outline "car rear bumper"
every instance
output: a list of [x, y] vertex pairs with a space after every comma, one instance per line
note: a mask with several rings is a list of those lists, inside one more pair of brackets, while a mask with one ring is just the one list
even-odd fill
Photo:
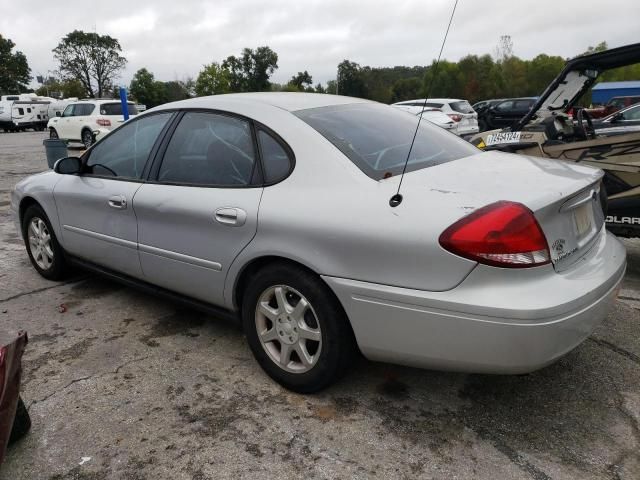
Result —
[[362, 353], [369, 359], [427, 368], [484, 373], [526, 373], [548, 365], [580, 344], [607, 315], [613, 304], [626, 267], [626, 253], [624, 247], [615, 237], [603, 230], [597, 243], [571, 270], [557, 273], [549, 266], [527, 269], [498, 269], [479, 264], [459, 286], [446, 292], [428, 292], [331, 277], [323, 277], [339, 298], [349, 318]]

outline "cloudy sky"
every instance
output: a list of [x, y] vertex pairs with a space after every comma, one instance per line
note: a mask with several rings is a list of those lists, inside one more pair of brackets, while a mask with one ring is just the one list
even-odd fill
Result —
[[[271, 79], [282, 84], [298, 71], [307, 69], [317, 84], [335, 78], [336, 65], [345, 58], [369, 66], [425, 65], [436, 57], [454, 0], [395, 0], [391, 1], [307, 0], [133, 0], [126, 2], [79, 0], [0, 0], [0, 33], [14, 41], [27, 57], [34, 76], [57, 68], [51, 52], [65, 34], [75, 29], [109, 34], [119, 40], [129, 64], [119, 81], [127, 85], [136, 69], [146, 67], [161, 80], [183, 79], [187, 76], [196, 76], [202, 65], [240, 52], [243, 47], [269, 46], [279, 54], [279, 68]], [[635, 0], [476, 0], [460, 0], [443, 57], [454, 61], [467, 54], [493, 53], [500, 35], [511, 35], [515, 54], [523, 58], [531, 58], [540, 52], [569, 58], [604, 40], [612, 47], [640, 41], [640, 1]]]

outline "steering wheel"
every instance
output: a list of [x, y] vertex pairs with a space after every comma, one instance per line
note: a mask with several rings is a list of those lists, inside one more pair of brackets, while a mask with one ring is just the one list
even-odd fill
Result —
[[[577, 110], [577, 121], [583, 135], [585, 139], [596, 139], [596, 134], [591, 117], [587, 110], [583, 108]], [[585, 127], [584, 120], [586, 120], [587, 125]]]

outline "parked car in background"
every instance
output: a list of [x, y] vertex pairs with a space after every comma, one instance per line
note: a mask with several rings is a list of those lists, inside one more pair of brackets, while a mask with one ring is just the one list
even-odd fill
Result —
[[613, 113], [605, 118], [592, 122], [597, 135], [602, 135], [621, 134], [640, 131], [640, 103], [636, 104]]
[[410, 109], [406, 108], [399, 108], [408, 112], [406, 113], [415, 114], [417, 116], [422, 115], [422, 118], [452, 133], [457, 134], [457, 123], [447, 115], [443, 113], [440, 109], [432, 108], [421, 109], [420, 107], [411, 107]]
[[[556, 360], [580, 344], [608, 314], [626, 268], [625, 246], [604, 229], [601, 187], [602, 171], [587, 166], [495, 152], [484, 152], [427, 121], [423, 122], [393, 107], [362, 99], [320, 94], [267, 92], [201, 97], [155, 107], [121, 126], [82, 155], [58, 160], [54, 170], [22, 179], [12, 192], [10, 210], [34, 268], [46, 279], [63, 279], [71, 262], [161, 292], [184, 295], [190, 303], [233, 313], [241, 319], [250, 348], [262, 368], [285, 387], [303, 393], [325, 388], [351, 366], [357, 349], [369, 359], [429, 368], [506, 374], [530, 372]], [[390, 200], [398, 192], [403, 171], [402, 202], [394, 208]]]
[[[71, 141], [81, 142], [87, 148], [119, 125], [124, 121], [121, 101], [112, 99], [104, 100], [88, 99], [74, 102], [66, 106], [61, 116], [50, 119], [47, 125], [50, 133], [50, 138], [58, 138]], [[135, 116], [138, 112], [134, 103], [128, 102], [129, 116]]]
[[599, 105], [586, 109], [588, 115], [593, 119], [603, 118], [622, 109], [640, 102], [640, 96], [617, 96], [612, 98], [604, 105]]
[[472, 107], [478, 115], [480, 121], [480, 114], [485, 110], [491, 106], [505, 99], [486, 99], [488, 100], [479, 101], [472, 105]]
[[457, 129], [456, 131], [459, 136], [463, 136], [478, 133], [478, 126], [477, 115], [471, 106], [468, 101], [459, 99], [424, 99], [415, 99], [392, 104], [392, 106], [417, 113], [421, 112], [425, 108], [432, 108], [439, 109], [457, 123]]
[[520, 98], [505, 99], [493, 101], [482, 109], [478, 114], [478, 122], [480, 131], [509, 127], [528, 113], [531, 108], [535, 103], [537, 97], [524, 97]]
[[2, 463], [6, 448], [8, 444], [19, 439], [27, 433], [31, 425], [29, 414], [20, 396], [20, 383], [22, 370], [21, 361], [24, 350], [27, 343], [27, 336], [25, 332], [15, 334], [0, 330], [0, 467]]
[[439, 109], [433, 108], [427, 108], [420, 112], [415, 115], [418, 116], [422, 115], [422, 118], [429, 121], [442, 128], [452, 133], [457, 134], [458, 123]]

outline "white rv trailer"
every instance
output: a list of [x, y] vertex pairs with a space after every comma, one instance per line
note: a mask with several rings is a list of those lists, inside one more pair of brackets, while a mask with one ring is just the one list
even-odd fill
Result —
[[39, 97], [34, 94], [22, 94], [18, 95], [5, 95], [0, 98], [0, 128], [6, 131], [23, 131], [29, 128], [36, 130], [44, 130], [48, 121], [48, 111], [49, 105], [54, 99], [47, 97]]

